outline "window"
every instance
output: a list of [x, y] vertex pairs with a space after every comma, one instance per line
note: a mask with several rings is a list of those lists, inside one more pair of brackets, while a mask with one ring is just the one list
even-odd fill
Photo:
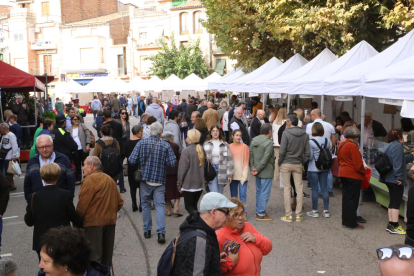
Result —
[[44, 64], [44, 73], [49, 74], [47, 75], [51, 75], [52, 67], [52, 56], [50, 55], [45, 55], [43, 56]]
[[125, 70], [124, 57], [123, 55], [118, 55], [118, 76], [124, 76], [126, 74]]
[[18, 34], [14, 34], [14, 41], [18, 41], [19, 39], [19, 35]]
[[147, 29], [146, 27], [142, 27], [140, 28], [139, 29], [139, 39], [146, 39], [147, 37]]
[[80, 63], [84, 64], [88, 63], [92, 63], [93, 61], [93, 48], [81, 48], [80, 51]]
[[198, 11], [194, 13], [194, 33], [201, 33], [203, 32], [201, 23], [200, 21], [202, 12], [200, 11]]
[[43, 17], [50, 16], [49, 3], [50, 2], [42, 2], [42, 15]]
[[105, 62], [104, 57], [104, 48], [101, 48], [101, 63], [104, 63]]
[[180, 34], [189, 34], [188, 27], [188, 13], [181, 13], [180, 16]]
[[180, 41], [180, 45], [186, 46], [188, 43], [188, 41]]
[[19, 40], [22, 41], [23, 41], [23, 34], [19, 34]]

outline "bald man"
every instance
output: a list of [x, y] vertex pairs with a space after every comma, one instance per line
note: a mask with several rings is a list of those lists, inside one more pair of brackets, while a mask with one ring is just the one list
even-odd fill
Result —
[[256, 116], [252, 119], [251, 123], [250, 132], [250, 137], [252, 141], [256, 136], [260, 135], [260, 130], [261, 126], [265, 123], [269, 123], [269, 122], [265, 115], [265, 111], [262, 109], [257, 109], [257, 111]]
[[219, 115], [217, 111], [213, 109], [213, 104], [212, 102], [208, 102], [207, 104], [207, 108], [209, 108], [203, 113], [202, 114], [202, 118], [205, 122], [209, 131], [210, 131], [212, 126], [215, 125], [217, 125], [219, 120]]
[[[393, 255], [390, 259], [386, 260], [380, 260], [379, 263], [380, 275], [383, 276], [413, 276], [414, 274], [414, 258], [401, 260], [397, 257], [393, 251]], [[402, 248], [400, 247], [404, 247], [407, 245], [395, 245], [397, 246], [392, 246], [389, 248], [395, 249]]]

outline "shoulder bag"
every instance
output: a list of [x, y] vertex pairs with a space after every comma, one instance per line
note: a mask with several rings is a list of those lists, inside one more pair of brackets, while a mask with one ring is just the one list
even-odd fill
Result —
[[92, 131], [90, 131], [87, 127], [86, 129], [84, 124], [82, 124], [82, 128], [85, 133], [87, 129], [87, 131], [89, 131], [91, 137], [90, 148], [94, 148], [95, 146], [96, 140], [94, 135]]
[[204, 148], [203, 150], [205, 157], [204, 169], [205, 181], [209, 182], [213, 180], [214, 180], [217, 175], [217, 174], [213, 166], [210, 162], [205, 151], [204, 152]]
[[142, 167], [137, 169], [134, 174], [134, 178], [136, 182], [141, 182], [142, 175], [142, 171], [149, 158], [155, 147], [158, 143], [159, 142], [159, 138], [153, 146], [150, 152], [146, 158], [142, 166]]

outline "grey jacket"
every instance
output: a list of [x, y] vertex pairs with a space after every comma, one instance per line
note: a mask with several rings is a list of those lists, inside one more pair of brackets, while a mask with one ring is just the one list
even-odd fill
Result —
[[412, 154], [404, 155], [404, 149], [401, 143], [395, 140], [388, 145], [385, 151], [387, 154], [392, 165], [393, 165], [393, 169], [388, 172], [385, 176], [385, 178], [380, 177], [380, 181], [395, 184], [397, 184], [396, 178], [397, 179], [402, 182], [402, 185], [405, 186], [407, 185], [407, 171], [406, 164], [414, 160]]
[[279, 167], [282, 163], [293, 164], [303, 164], [309, 160], [310, 155], [309, 138], [305, 130], [300, 128], [296, 126], [290, 127], [292, 128], [287, 128], [283, 133], [281, 142], [280, 146], [279, 157], [278, 161]]
[[272, 140], [262, 135], [259, 135], [254, 138], [251, 143], [250, 148], [250, 171], [256, 169], [258, 173], [256, 176], [260, 178], [274, 178], [275, 163], [275, 159]]
[[182, 141], [180, 129], [178, 124], [173, 120], [169, 120], [166, 125], [164, 129], [164, 133], [165, 131], [169, 131], [173, 133], [174, 135], [174, 143], [178, 145], [179, 147], [179, 149], [180, 153], [183, 149], [183, 143]]
[[161, 124], [164, 128], [164, 123], [165, 121], [164, 116], [164, 112], [161, 107], [157, 104], [155, 103], [153, 103], [146, 107], [145, 113], [147, 113], [152, 116], [154, 116], [157, 120], [157, 122]]
[[119, 112], [121, 108], [121, 103], [119, 99], [117, 98], [113, 98], [110, 102], [110, 103], [112, 107], [112, 112]]
[[[78, 133], [82, 148], [83, 151], [86, 152], [86, 145], [91, 143], [91, 138], [89, 129], [83, 124], [79, 124], [78, 130], [79, 129]], [[73, 130], [73, 126], [70, 126], [67, 130], [71, 135], [73, 138], [73, 134], [72, 132]]]
[[205, 186], [204, 165], [200, 165], [200, 161], [198, 157], [198, 153], [196, 149], [196, 144], [191, 144], [182, 151], [178, 168], [177, 183], [179, 191], [182, 188], [187, 190], [194, 189], [200, 189], [205, 190]]

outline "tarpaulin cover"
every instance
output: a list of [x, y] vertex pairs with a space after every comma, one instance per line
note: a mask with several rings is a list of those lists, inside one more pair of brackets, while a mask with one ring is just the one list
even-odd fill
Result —
[[2, 61], [0, 61], [0, 87], [2, 92], [29, 92], [34, 91], [35, 86], [37, 91], [45, 91], [45, 85], [39, 80], [36, 77]]

